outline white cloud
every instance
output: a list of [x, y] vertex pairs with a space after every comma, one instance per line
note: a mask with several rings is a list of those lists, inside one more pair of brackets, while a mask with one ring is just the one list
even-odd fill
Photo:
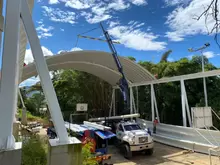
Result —
[[182, 37], [199, 34], [207, 34], [212, 28], [214, 24], [214, 21], [211, 16], [205, 21], [205, 17], [201, 17], [201, 19], [197, 21], [195, 18], [196, 18], [203, 12], [205, 5], [206, 7], [209, 3], [210, 5], [211, 0], [192, 0], [188, 5], [184, 6], [179, 6], [173, 11], [168, 15], [166, 23], [169, 26], [170, 30], [166, 34], [167, 37], [174, 41], [181, 41], [185, 38]]
[[80, 51], [84, 50], [78, 47], [74, 47], [69, 50], [61, 50], [56, 53], [59, 54], [73, 51]]
[[46, 27], [45, 26], [45, 25], [40, 22], [39, 24], [40, 24], [36, 29], [38, 33], [38, 37], [41, 38], [45, 38], [53, 36], [51, 32], [54, 28], [52, 26]]
[[183, 35], [179, 34], [177, 33], [179, 32], [166, 32], [165, 38], [166, 36], [168, 38], [172, 41], [183, 41], [184, 40]]
[[58, 4], [60, 2], [57, 0], [49, 0], [49, 4]]
[[81, 14], [81, 16], [84, 16], [85, 17], [87, 22], [91, 24], [99, 23], [99, 22], [107, 20], [111, 18], [113, 16], [107, 15], [103, 14], [105, 15], [93, 15], [90, 13], [84, 12], [84, 10]]
[[65, 6], [68, 7], [74, 8], [77, 9], [86, 9], [92, 7], [89, 5], [93, 2], [90, 0], [62, 0], [60, 1], [65, 2]]
[[164, 2], [165, 2], [167, 6], [172, 6], [181, 5], [185, 5], [189, 3], [189, 2], [193, 0], [164, 0]]
[[130, 0], [132, 4], [139, 6], [143, 5], [147, 5], [147, 1], [145, 0]]
[[111, 28], [117, 25], [119, 25], [119, 21], [117, 21], [113, 22], [115, 21], [110, 21], [106, 23], [109, 24], [110, 29]]
[[110, 9], [117, 10], [117, 11], [126, 9], [130, 7], [130, 4], [125, 2], [124, 0], [113, 0], [113, 2], [109, 3], [107, 7], [108, 11]]
[[[31, 86], [35, 84], [40, 81], [39, 76], [35, 77], [32, 77], [22, 82], [19, 86], [19, 87], [26, 86]], [[27, 49], [26, 52], [24, 62], [27, 64], [32, 63], [34, 61], [33, 56], [31, 50], [32, 49]], [[50, 50], [43, 46], [41, 47], [43, 52], [44, 56], [52, 56], [53, 54]], [[52, 75], [50, 72], [50, 76], [52, 79]]]
[[76, 14], [73, 12], [67, 10], [63, 11], [58, 8], [53, 8], [45, 6], [43, 6], [41, 7], [45, 10], [43, 12], [45, 16], [48, 16], [51, 21], [58, 22], [68, 23], [73, 24], [77, 22], [75, 22], [76, 18]]
[[[24, 62], [27, 64], [32, 63], [34, 61], [31, 49], [27, 49], [26, 52]], [[43, 52], [44, 56], [52, 56], [53, 55], [52, 51], [47, 48], [43, 46], [41, 47]]]
[[61, 31], [64, 31], [64, 29], [60, 28]]
[[135, 5], [139, 6], [148, 4], [146, 0], [110, 0], [112, 1], [107, 0], [101, 1], [103, 0], [59, 0], [59, 2], [63, 2], [67, 8], [68, 7], [79, 10], [81, 10], [81, 14], [79, 14], [85, 18], [87, 22], [92, 24], [107, 20], [113, 17], [114, 12], [117, 11], [122, 11], [128, 9], [131, 5]]
[[137, 50], [142, 50], [146, 51], [151, 50], [161, 50], [165, 49], [166, 44], [165, 42], [155, 41], [158, 37], [159, 36], [155, 35], [154, 34], [149, 32], [149, 33], [139, 30], [141, 29], [135, 28], [133, 25], [135, 24], [130, 23], [130, 25], [126, 26], [118, 25], [113, 27], [109, 29], [108, 30], [110, 34], [111, 35], [118, 40], [119, 40], [120, 43], [124, 44], [124, 46]]
[[209, 51], [205, 52], [202, 54], [207, 58], [212, 58], [216, 56], [214, 53], [215, 52]]

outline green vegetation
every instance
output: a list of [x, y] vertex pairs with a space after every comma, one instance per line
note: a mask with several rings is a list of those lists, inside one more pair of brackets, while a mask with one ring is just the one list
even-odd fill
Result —
[[37, 136], [31, 136], [29, 140], [28, 141], [23, 143], [22, 152], [22, 165], [46, 165], [47, 161], [46, 144]]
[[91, 149], [93, 144], [91, 143], [87, 143], [83, 146], [82, 151], [82, 155], [83, 165], [98, 165], [97, 161], [95, 159], [94, 155], [92, 155], [90, 149]]
[[[23, 142], [22, 153], [22, 165], [46, 165], [47, 163], [47, 157], [48, 147], [47, 142], [38, 136], [31, 136], [27, 141]], [[92, 155], [90, 150], [92, 146], [92, 143], [88, 143], [84, 145], [82, 149], [82, 159], [83, 165], [96, 165], [98, 164], [96, 160], [95, 159], [94, 155]]]

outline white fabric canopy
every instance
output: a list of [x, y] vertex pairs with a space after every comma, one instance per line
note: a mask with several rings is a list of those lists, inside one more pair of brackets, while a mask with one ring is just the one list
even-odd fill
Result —
[[[74, 69], [80, 71], [86, 72], [94, 75], [104, 80], [113, 86], [116, 86], [121, 76], [116, 65], [111, 53], [104, 52], [98, 51], [75, 51], [71, 52], [64, 53], [52, 56], [45, 58], [48, 65], [48, 68], [51, 72], [52, 70], [69, 69]], [[146, 81], [150, 81], [155, 79], [153, 75], [151, 74], [145, 69], [136, 63], [124, 57], [118, 57], [123, 67], [124, 73], [129, 83], [136, 83]], [[34, 63], [31, 63], [23, 68], [23, 73], [21, 78], [21, 82], [33, 76], [37, 76], [37, 71]]]

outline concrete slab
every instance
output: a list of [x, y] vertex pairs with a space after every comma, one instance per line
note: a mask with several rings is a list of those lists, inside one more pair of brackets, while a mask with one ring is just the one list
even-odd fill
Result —
[[[209, 156], [204, 154], [195, 153], [184, 150], [177, 148], [172, 147], [158, 143], [155, 143], [155, 150], [153, 155], [152, 156], [148, 156], [141, 153], [135, 153], [132, 159], [130, 160], [125, 159], [119, 151], [113, 146], [112, 145], [109, 149], [110, 154], [113, 154], [111, 160], [108, 161], [108, 163], [112, 163], [115, 165], [210, 165], [209, 162]], [[220, 158], [212, 156], [212, 165], [220, 165]]]
[[21, 142], [17, 142], [16, 144], [15, 142], [15, 149], [11, 150], [6, 150], [0, 151], [0, 165], [21, 165], [21, 157], [22, 149], [21, 151], [22, 144]]
[[81, 165], [81, 150], [82, 148], [81, 143], [77, 138], [73, 137], [69, 137], [69, 143], [59, 143], [58, 139], [50, 139], [49, 141], [48, 160], [48, 165]]

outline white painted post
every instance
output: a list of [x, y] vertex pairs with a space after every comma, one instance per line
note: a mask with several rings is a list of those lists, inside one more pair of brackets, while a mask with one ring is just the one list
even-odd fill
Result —
[[39, 39], [37, 35], [36, 29], [35, 29], [29, 9], [26, 0], [22, 0], [22, 2], [21, 15], [26, 32], [31, 48], [36, 65], [37, 70], [40, 78], [44, 94], [48, 103], [49, 108], [54, 124], [60, 142], [68, 142], [68, 136], [67, 131], [64, 125], [64, 121], [62, 117], [62, 115], [58, 102], [55, 91], [53, 87], [52, 81], [51, 81], [48, 68], [41, 48]]
[[154, 121], [155, 117], [154, 104], [154, 95], [153, 88], [153, 84], [151, 84], [151, 105], [152, 119], [152, 123]]
[[182, 107], [182, 111], [183, 125], [184, 126], [186, 127], [187, 126], [186, 117], [185, 102], [184, 87], [184, 81], [182, 78], [180, 82], [181, 84], [181, 97]]
[[28, 124], [27, 123], [26, 110], [26, 109], [23, 98], [21, 94], [20, 88], [18, 88], [18, 91], [19, 95], [22, 105], [22, 112], [21, 123], [24, 125]]
[[134, 98], [132, 98], [133, 94], [132, 96], [133, 91], [132, 93], [132, 87], [130, 87], [130, 114], [133, 114], [133, 103], [132, 99]]
[[17, 108], [17, 100], [18, 80], [18, 76], [17, 72], [19, 63], [18, 55], [19, 51], [19, 42], [20, 8], [21, 0], [7, 0], [5, 26], [3, 55], [2, 62], [1, 84], [0, 103], [1, 107], [0, 108], [0, 149], [12, 149], [15, 147], [15, 143], [14, 138], [12, 134], [14, 115]]
[[183, 95], [184, 93], [185, 103], [187, 114], [188, 119], [190, 127], [192, 127], [192, 123], [190, 111], [189, 107], [188, 100], [186, 92], [184, 80], [183, 81], [183, 91], [184, 89], [183, 93], [184, 91]]
[[157, 118], [159, 123], [160, 123], [160, 118], [158, 110], [156, 98], [155, 94], [154, 85], [152, 85], [153, 91], [154, 107], [155, 106]]
[[138, 86], [136, 86], [136, 100], [137, 98], [136, 103], [136, 107], [137, 109], [136, 108], [138, 114], [139, 112], [139, 99]]

